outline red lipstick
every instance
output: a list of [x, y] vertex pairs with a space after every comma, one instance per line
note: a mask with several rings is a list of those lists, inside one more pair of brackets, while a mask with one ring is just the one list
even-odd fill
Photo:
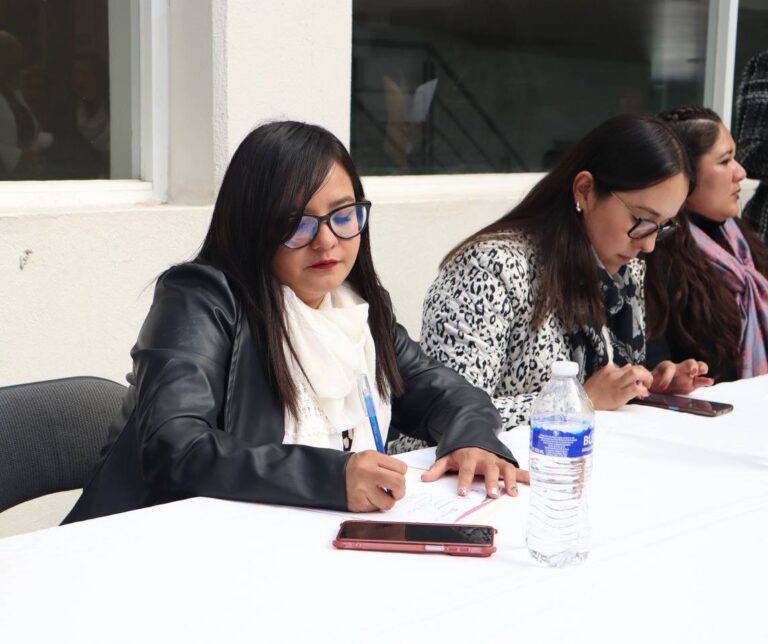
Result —
[[310, 266], [309, 268], [321, 270], [328, 270], [333, 268], [339, 263], [337, 260], [329, 259], [327, 260], [322, 260]]

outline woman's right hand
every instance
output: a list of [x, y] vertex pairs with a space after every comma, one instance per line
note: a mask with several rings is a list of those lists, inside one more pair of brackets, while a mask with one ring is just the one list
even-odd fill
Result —
[[[403, 499], [405, 492], [405, 474], [407, 470], [407, 465], [398, 459], [370, 450], [354, 453], [347, 462], [346, 473], [347, 509], [352, 512], [367, 512], [391, 509], [397, 500]], [[389, 493], [384, 490], [388, 489]]]
[[648, 370], [639, 365], [627, 365], [620, 367], [610, 364], [603, 367], [593, 374], [584, 384], [584, 388], [590, 399], [595, 410], [614, 410], [636, 397], [646, 397], [649, 393], [649, 389], [653, 381], [653, 376]]

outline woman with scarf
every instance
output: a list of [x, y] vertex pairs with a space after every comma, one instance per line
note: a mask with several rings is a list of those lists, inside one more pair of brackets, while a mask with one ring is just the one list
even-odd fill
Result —
[[647, 281], [649, 308], [650, 364], [658, 360], [692, 355], [708, 363], [711, 375], [719, 381], [739, 379], [768, 373], [768, 249], [738, 216], [740, 184], [747, 174], [736, 159], [736, 148], [733, 138], [716, 113], [706, 108], [685, 106], [663, 112], [660, 117], [672, 127], [683, 143], [695, 170], [695, 188], [688, 197], [679, 219], [680, 233], [661, 243], [649, 262]]
[[550, 374], [550, 364], [556, 360], [576, 360], [580, 366], [580, 377], [596, 409], [614, 409], [655, 389], [684, 394], [711, 381], [705, 377], [707, 366], [692, 359], [676, 364], [666, 360], [651, 373], [645, 369], [645, 313], [643, 291], [644, 264], [637, 256], [652, 251], [658, 237], [675, 233], [674, 220], [689, 191], [690, 175], [685, 153], [676, 137], [665, 124], [653, 117], [624, 115], [608, 120], [587, 135], [504, 217], [471, 236], [448, 254], [425, 299], [422, 340], [424, 350], [490, 394], [501, 414], [505, 430], [528, 421], [532, 402]]
[[390, 426], [437, 445], [437, 462], [422, 478], [432, 481], [451, 469], [459, 471], [457, 493], [466, 494], [475, 474], [484, 476], [488, 495], [517, 495], [517, 483], [528, 479], [498, 437], [500, 417], [487, 395], [421, 352], [397, 321], [372, 264], [368, 222], [371, 208], [349, 154], [336, 137], [320, 127], [294, 122], [274, 122], [255, 129], [238, 147], [223, 178], [207, 236], [195, 261], [174, 266], [159, 277], [151, 307], [132, 353], [134, 367], [127, 397], [93, 478], [66, 521], [71, 522], [196, 496], [364, 512], [390, 508], [405, 495], [405, 463], [378, 452], [371, 421], [357, 389], [366, 376], [383, 436]]

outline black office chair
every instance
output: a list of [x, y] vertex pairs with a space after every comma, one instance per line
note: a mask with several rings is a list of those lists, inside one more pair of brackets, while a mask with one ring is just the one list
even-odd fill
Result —
[[0, 388], [0, 512], [21, 503], [50, 493], [81, 488], [88, 482], [106, 439], [109, 426], [120, 407], [126, 387], [106, 379], [91, 377], [74, 377], [16, 385]]

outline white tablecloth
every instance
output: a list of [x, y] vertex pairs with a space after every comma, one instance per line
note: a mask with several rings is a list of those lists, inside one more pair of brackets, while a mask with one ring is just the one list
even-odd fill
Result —
[[[636, 406], [598, 415], [591, 502], [593, 548], [584, 565], [555, 571], [538, 565], [527, 555], [524, 540], [528, 493], [499, 505], [492, 522], [499, 528], [498, 553], [487, 559], [335, 550], [331, 544], [340, 520], [339, 515], [298, 509], [197, 499], [0, 540], [0, 642], [74, 641], [79, 642], [428, 641], [575, 642], [768, 642], [768, 617], [764, 608], [768, 575], [768, 423], [763, 419], [768, 377], [714, 387], [700, 396], [735, 404], [734, 413], [713, 420]], [[527, 432], [522, 427], [504, 435], [520, 458], [526, 455]]]
[[695, 391], [693, 397], [733, 404], [734, 412], [719, 417], [703, 418], [683, 413], [670, 414], [667, 410], [629, 405], [615, 412], [598, 412], [598, 421], [602, 427], [629, 435], [687, 446], [700, 447], [717, 453], [745, 456], [754, 462], [768, 464], [768, 375], [756, 378], [721, 384]]

